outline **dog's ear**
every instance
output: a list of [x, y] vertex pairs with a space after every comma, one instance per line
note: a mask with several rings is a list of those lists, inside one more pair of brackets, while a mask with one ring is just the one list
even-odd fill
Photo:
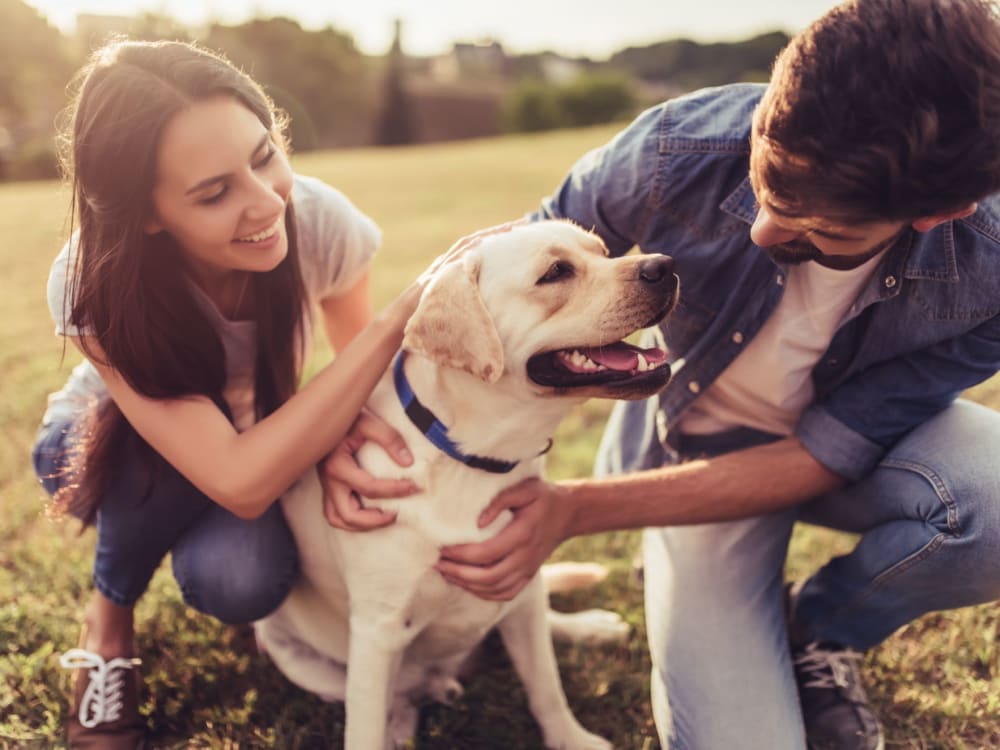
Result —
[[406, 325], [402, 348], [422, 355], [441, 365], [463, 370], [489, 383], [497, 382], [503, 372], [504, 364], [502, 344], [491, 317], [480, 297], [478, 283], [481, 260], [478, 255], [467, 254], [462, 258], [450, 262], [437, 272], [423, 292], [417, 308]]

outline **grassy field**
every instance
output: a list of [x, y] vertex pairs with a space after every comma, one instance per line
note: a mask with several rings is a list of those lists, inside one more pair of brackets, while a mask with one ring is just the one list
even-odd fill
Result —
[[[0, 185], [0, 391], [0, 498], [0, 748], [61, 748], [68, 677], [59, 670], [55, 654], [75, 644], [83, 605], [88, 595], [94, 534], [77, 535], [75, 523], [50, 521], [43, 515], [44, 495], [32, 476], [28, 454], [47, 393], [59, 387], [78, 357], [69, 351], [64, 360], [43, 300], [47, 269], [62, 241], [68, 194], [55, 183]], [[463, 233], [522, 214], [555, 186], [565, 170], [582, 152], [606, 140], [614, 129], [597, 129], [397, 150], [367, 150], [296, 156], [296, 169], [338, 185], [384, 228], [385, 240], [373, 274], [376, 306], [383, 303]], [[165, 565], [138, 607], [138, 637], [148, 688], [144, 708], [155, 730], [154, 745], [165, 748], [322, 748], [339, 745], [344, 712], [292, 687], [264, 658], [243, 654], [225, 628], [185, 606]], [[886, 723], [890, 748], [1000, 748], [1000, 606], [991, 605], [928, 616], [903, 629], [866, 658], [869, 689]], [[611, 576], [599, 588], [557, 600], [559, 608], [602, 606], [622, 612], [634, 629], [630, 642], [623, 647], [559, 649], [560, 665], [572, 706], [585, 724], [626, 750], [658, 748], [649, 711], [641, 589], [630, 568], [638, 543], [637, 533], [617, 533], [569, 542], [556, 553], [562, 559], [598, 559], [611, 567]], [[428, 706], [422, 721], [417, 748], [483, 750], [540, 748], [540, 739], [515, 676], [495, 637], [490, 642], [484, 667], [455, 708]], [[607, 406], [594, 403], [573, 414], [560, 429], [550, 461], [550, 475], [587, 475]], [[787, 574], [796, 578], [850, 547], [850, 537], [802, 527], [794, 536]], [[993, 380], [970, 394], [979, 401], [1000, 405], [1000, 382]]]

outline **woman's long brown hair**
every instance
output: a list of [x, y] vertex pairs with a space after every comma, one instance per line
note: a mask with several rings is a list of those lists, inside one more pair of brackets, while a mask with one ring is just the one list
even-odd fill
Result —
[[[85, 352], [92, 360], [98, 353], [87, 349], [87, 335], [99, 344], [106, 363], [116, 370], [134, 390], [150, 398], [163, 399], [202, 395], [222, 406], [226, 372], [225, 354], [219, 335], [195, 298], [176, 244], [167, 233], [149, 234], [143, 230], [153, 214], [152, 200], [158, 144], [163, 128], [175, 114], [196, 101], [227, 94], [248, 108], [283, 146], [285, 123], [259, 85], [220, 56], [184, 42], [119, 42], [97, 51], [84, 71], [74, 105], [65, 161], [73, 188], [75, 219], [71, 213], [71, 242], [76, 242], [76, 263], [68, 275], [66, 300], [71, 302], [68, 321], [82, 329]], [[255, 404], [258, 419], [272, 412], [295, 392], [307, 309], [298, 258], [293, 206], [290, 202], [286, 214], [289, 248], [287, 256], [272, 272], [251, 274], [256, 331]], [[94, 407], [76, 445], [70, 472], [73, 478], [55, 501], [86, 524], [92, 523], [101, 499], [127, 441], [134, 440], [153, 470], [165, 464], [132, 430], [112, 400], [106, 397]], [[149, 471], [150, 481], [137, 502], [151, 490], [157, 471]]]

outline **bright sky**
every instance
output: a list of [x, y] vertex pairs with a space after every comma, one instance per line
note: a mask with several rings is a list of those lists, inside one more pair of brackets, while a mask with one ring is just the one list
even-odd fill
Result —
[[447, 51], [454, 41], [475, 41], [485, 38], [497, 38], [509, 52], [521, 53], [547, 50], [602, 59], [619, 49], [682, 36], [703, 41], [735, 40], [778, 28], [794, 33], [838, 3], [833, 0], [632, 0], [504, 0], [487, 3], [462, 0], [203, 0], [26, 0], [62, 30], [72, 30], [76, 12], [127, 15], [147, 11], [169, 15], [192, 25], [215, 19], [226, 24], [239, 23], [251, 17], [281, 15], [298, 20], [306, 29], [331, 25], [351, 34], [359, 48], [367, 54], [383, 54], [389, 47], [395, 18], [403, 19], [403, 49], [410, 54], [425, 55]]

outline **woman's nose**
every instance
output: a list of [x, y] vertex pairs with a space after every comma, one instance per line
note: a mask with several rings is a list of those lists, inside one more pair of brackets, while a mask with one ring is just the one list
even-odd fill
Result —
[[760, 209], [758, 212], [750, 231], [751, 240], [759, 247], [767, 247], [788, 242], [796, 239], [801, 236], [801, 232], [784, 228], [777, 224], [765, 209]]
[[277, 180], [262, 176], [254, 179], [253, 184], [252, 198], [247, 208], [247, 214], [251, 216], [274, 216], [284, 210], [290, 186], [287, 190], [283, 183]]

